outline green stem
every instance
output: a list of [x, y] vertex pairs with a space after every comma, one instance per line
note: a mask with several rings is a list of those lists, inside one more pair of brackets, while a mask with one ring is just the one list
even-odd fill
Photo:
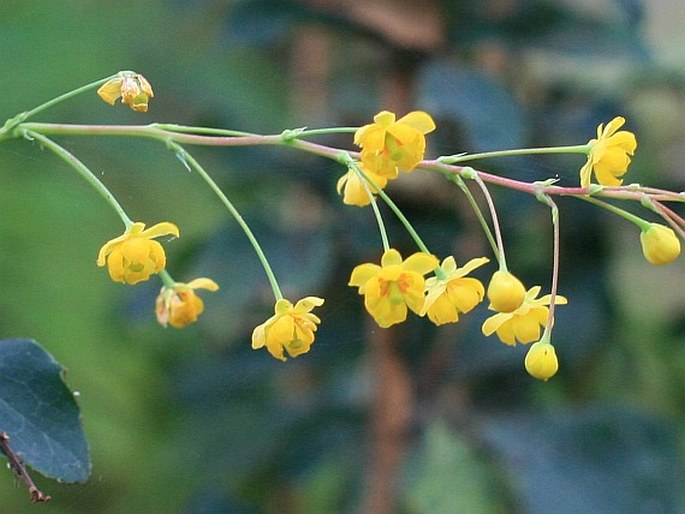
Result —
[[547, 319], [543, 335], [542, 340], [550, 341], [552, 328], [553, 328], [556, 299], [558, 288], [559, 265], [560, 257], [560, 231], [559, 212], [558, 207], [554, 201], [547, 195], [541, 193], [536, 196], [538, 200], [550, 207], [553, 227], [553, 258], [552, 279], [550, 297], [550, 305]]
[[374, 195], [371, 191], [368, 185], [369, 184], [374, 187], [376, 191], [381, 191], [381, 188], [376, 185], [360, 168], [354, 160], [345, 152], [341, 159], [345, 161], [345, 164], [357, 174], [366, 192], [369, 196], [372, 208], [377, 222], [384, 250], [387, 251], [390, 249], [389, 241], [384, 223]]
[[535, 148], [515, 149], [485, 152], [472, 154], [457, 154], [449, 156], [440, 157], [437, 161], [447, 164], [452, 164], [490, 158], [514, 156], [529, 155], [572, 153], [587, 154], [591, 146], [587, 145], [563, 146]]
[[204, 127], [180, 125], [176, 124], [157, 123], [149, 124], [149, 127], [169, 132], [189, 134], [198, 134], [233, 137], [250, 137], [257, 136], [258, 134], [241, 131]]
[[42, 146], [49, 149], [77, 171], [91, 186], [95, 188], [114, 209], [122, 220], [127, 230], [133, 223], [124, 210], [105, 185], [94, 175], [90, 169], [86, 166], [72, 154], [65, 149], [42, 134], [28, 130], [23, 134], [26, 139], [39, 141]]
[[[397, 206], [390, 198], [368, 175], [364, 173], [354, 161], [351, 161], [351, 164], [362, 179], [362, 183], [367, 182], [373, 186], [379, 195], [397, 217], [414, 240], [421, 251], [427, 254], [432, 254], [406, 217]], [[444, 280], [447, 276], [443, 269], [438, 265], [434, 270], [436, 277], [440, 280]], [[375, 199], [372, 198], [373, 205], [375, 208]], [[386, 246], [386, 250], [390, 247]]]
[[448, 173], [443, 175], [449, 180], [457, 184], [465, 195], [477, 218], [495, 255], [499, 263], [500, 252], [492, 232], [482, 212], [469, 188], [466, 185], [463, 179], [458, 175], [452, 173]]
[[171, 276], [166, 269], [162, 269], [159, 273], [159, 275], [165, 288], [170, 289], [172, 289], [176, 282]]
[[350, 133], [354, 133], [358, 131], [360, 127], [328, 127], [330, 128], [306, 129], [308, 128], [297, 129], [289, 131], [285, 131], [292, 133], [294, 138], [309, 136], [326, 135], [331, 134]]
[[276, 300], [281, 300], [283, 296], [273, 271], [261, 247], [249, 226], [242, 217], [231, 201], [226, 196], [216, 183], [200, 164], [181, 146], [177, 143], [172, 141], [168, 141], [167, 146], [170, 150], [175, 152], [178, 158], [187, 166], [188, 165], [198, 173], [219, 198], [239, 225], [247, 237], [254, 249], [262, 265], [274, 294]]
[[649, 222], [635, 215], [608, 203], [591, 196], [578, 196], [578, 198], [601, 207], [609, 211], [622, 217], [638, 226], [643, 231], [648, 229], [650, 225]]
[[118, 73], [110, 76], [80, 87], [50, 100], [28, 111], [21, 113], [5, 122], [4, 126], [0, 130], [0, 141], [5, 137], [19, 124], [25, 121], [31, 117], [55, 105], [89, 90], [97, 87], [118, 76]]
[[497, 213], [492, 197], [486, 185], [478, 173], [473, 169], [469, 167], [464, 167], [462, 170], [462, 174], [464, 178], [468, 178], [474, 180], [480, 188], [483, 194], [489, 209], [495, 234], [496, 242], [496, 247], [495, 254], [497, 257], [500, 271], [508, 271], [503, 241]]

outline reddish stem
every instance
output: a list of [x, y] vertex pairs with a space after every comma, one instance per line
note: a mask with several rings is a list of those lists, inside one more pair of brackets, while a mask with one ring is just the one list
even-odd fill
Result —
[[0, 450], [7, 458], [10, 468], [25, 482], [28, 487], [32, 503], [50, 501], [51, 497], [40, 491], [33, 481], [22, 461], [9, 445], [10, 437], [5, 431], [0, 432]]

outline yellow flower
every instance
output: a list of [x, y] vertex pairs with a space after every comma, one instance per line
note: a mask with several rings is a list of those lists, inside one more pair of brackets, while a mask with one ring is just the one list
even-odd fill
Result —
[[501, 312], [511, 312], [520, 307], [523, 302], [526, 295], [526, 291], [522, 282], [516, 277], [508, 271], [499, 270], [493, 274], [487, 289], [487, 297], [490, 302], [489, 309]]
[[413, 111], [396, 121], [394, 112], [382, 111], [374, 117], [374, 123], [363, 126], [355, 133], [354, 143], [362, 148], [361, 159], [367, 170], [390, 179], [397, 177], [400, 170], [408, 172], [412, 171], [423, 158], [426, 145], [425, 134], [435, 130], [435, 124], [431, 116], [422, 111]]
[[107, 242], [100, 250], [97, 259], [97, 266], [103, 266], [107, 264], [110, 277], [116, 282], [132, 284], [147, 280], [150, 276], [164, 269], [166, 262], [166, 256], [163, 248], [159, 242], [153, 240], [154, 238], [166, 235], [180, 236], [177, 226], [169, 222], [158, 223], [145, 231], [145, 223], [136, 222], [126, 229], [124, 234]]
[[[358, 174], [354, 170], [350, 170], [337, 181], [337, 188], [338, 194], [343, 194], [343, 202], [348, 205], [354, 205], [362, 207], [371, 204], [371, 199]], [[368, 171], [361, 163], [360, 168], [379, 188], [383, 189], [387, 184], [388, 178]], [[366, 185], [372, 193], [378, 192], [375, 187], [368, 183]]]
[[580, 171], [580, 181], [581, 187], [589, 187], [591, 180], [591, 174], [593, 170], [599, 184], [607, 186], [620, 186], [622, 182], [621, 178], [626, 172], [631, 160], [629, 156], [633, 155], [637, 146], [635, 135], [628, 131], [617, 131], [626, 122], [623, 117], [617, 116], [604, 127], [601, 123], [597, 129], [597, 138], [589, 141], [590, 148], [587, 161]]
[[[540, 327], [545, 325], [548, 317], [551, 295], [546, 295], [540, 298], [536, 298], [541, 290], [541, 286], [535, 286], [526, 292], [523, 304], [512, 312], [500, 312], [486, 319], [482, 327], [483, 334], [489, 336], [496, 332], [501, 341], [510, 345], [515, 345], [517, 340], [521, 343], [530, 343], [540, 339]], [[555, 305], [562, 305], [567, 303], [567, 298], [557, 295]]]
[[278, 300], [275, 305], [275, 314], [262, 324], [255, 328], [252, 335], [252, 349], [258, 349], [266, 346], [267, 349], [272, 356], [285, 362], [284, 349], [290, 357], [295, 357], [308, 352], [315, 339], [315, 333], [321, 320], [310, 312], [314, 307], [320, 306], [325, 302], [321, 298], [310, 296], [299, 301], [294, 305], [289, 301], [285, 299]]
[[428, 314], [429, 319], [437, 326], [448, 323], [454, 323], [458, 321], [458, 312], [467, 313], [483, 300], [485, 291], [481, 282], [474, 278], [465, 278], [466, 274], [490, 261], [484, 257], [472, 259], [463, 268], [458, 268], [454, 257], [450, 256], [443, 260], [441, 267], [445, 275], [445, 278], [432, 277], [427, 279], [425, 285], [427, 295], [420, 315]]
[[370, 263], [366, 263], [356, 266], [352, 272], [349, 285], [359, 288], [359, 294], [365, 295], [365, 307], [380, 327], [386, 328], [397, 323], [403, 322], [407, 315], [407, 308], [418, 314], [421, 310], [425, 302], [424, 292], [425, 282], [424, 275], [437, 267], [439, 262], [435, 256], [421, 252], [417, 252], [403, 261], [399, 252], [394, 249], [390, 249], [383, 253], [380, 266]]
[[651, 222], [648, 229], [641, 231], [640, 238], [643, 253], [645, 257], [651, 264], [658, 265], [662, 265], [667, 264], [675, 260], [679, 255], [681, 251], [681, 247], [680, 240], [672, 229], [663, 225]]
[[148, 108], [148, 99], [154, 96], [152, 88], [150, 84], [142, 75], [130, 72], [120, 72], [117, 77], [110, 80], [103, 85], [98, 89], [97, 94], [107, 103], [114, 105], [117, 99], [121, 97], [122, 103], [129, 105], [134, 111], [143, 112], [147, 112]]
[[195, 279], [188, 283], [177, 282], [171, 287], [163, 286], [156, 300], [156, 316], [159, 323], [165, 327], [169, 324], [176, 328], [182, 328], [196, 321], [204, 309], [204, 304], [201, 298], [195, 293], [195, 289], [206, 289], [210, 291], [217, 291], [220, 287], [212, 280], [204, 277]]
[[535, 378], [546, 381], [550, 378], [555, 375], [558, 370], [558, 360], [553, 345], [546, 341], [538, 341], [530, 347], [525, 358], [525, 367], [528, 373]]

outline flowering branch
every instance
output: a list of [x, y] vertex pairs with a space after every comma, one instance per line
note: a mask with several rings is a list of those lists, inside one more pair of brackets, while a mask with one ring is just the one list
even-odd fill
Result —
[[[337, 161], [342, 150], [332, 147], [296, 138], [284, 138], [280, 135], [262, 135], [223, 130], [163, 124], [137, 125], [94, 125], [41, 123], [25, 122], [14, 127], [15, 137], [21, 137], [17, 132], [26, 129], [48, 135], [73, 135], [90, 136], [94, 135], [140, 137], [154, 139], [165, 142], [172, 141], [182, 144], [229, 147], [275, 145], [290, 147]], [[500, 176], [470, 167], [448, 164], [439, 158], [420, 161], [415, 168], [444, 173], [452, 173], [467, 178], [474, 172], [483, 182], [513, 190], [534, 195], [542, 191], [545, 195], [578, 197], [590, 195], [591, 188], [583, 187], [550, 185], [540, 186], [538, 182], [527, 182]], [[646, 194], [651, 200], [685, 203], [685, 192], [678, 192], [631, 184], [622, 186], [601, 188], [592, 195], [624, 200], [641, 201]], [[353, 159], [359, 158], [359, 152], [347, 151]], [[208, 135], [198, 132], [206, 132], [225, 135]]]
[[[371, 206], [376, 216], [384, 252], [379, 264], [367, 263], [354, 267], [349, 283], [365, 296], [365, 307], [383, 329], [404, 321], [409, 310], [438, 324], [458, 322], [458, 314], [469, 312], [487, 296], [494, 314], [481, 325], [485, 336], [495, 333], [506, 344], [537, 342], [526, 359], [526, 368], [534, 377], [546, 379], [556, 373], [556, 357], [549, 341], [557, 304], [567, 303], [558, 293], [559, 257], [559, 212], [553, 196], [573, 197], [597, 205], [635, 224], [641, 230], [640, 239], [644, 256], [651, 264], [666, 264], [676, 259], [682, 250], [679, 237], [685, 239], [685, 219], [664, 203], [685, 201], [685, 194], [636, 184], [621, 185], [637, 143], [634, 133], [620, 129], [626, 121], [619, 116], [597, 128], [597, 137], [582, 145], [516, 149], [471, 154], [462, 153], [425, 160], [426, 136], [437, 128], [430, 114], [416, 110], [398, 119], [389, 110], [378, 113], [370, 123], [361, 127], [297, 128], [269, 135], [241, 131], [163, 123], [144, 125], [83, 125], [26, 122], [31, 115], [101, 84], [97, 95], [112, 105], [119, 99], [136, 111], [147, 111], [153, 88], [142, 75], [127, 70], [70, 92], [8, 120], [0, 130], [0, 139], [23, 138], [38, 141], [76, 169], [115, 209], [126, 225], [126, 233], [103, 245], [96, 263], [107, 266], [114, 281], [134, 284], [160, 272], [164, 286], [156, 310], [159, 323], [180, 327], [196, 320], [203, 307], [193, 290], [200, 288], [215, 291], [219, 286], [208, 278], [196, 279], [187, 284], [174, 281], [165, 269], [166, 255], [156, 237], [180, 234], [177, 226], [167, 221], [145, 230], [144, 222], [133, 223], [106, 188], [78, 159], [47, 137], [54, 135], [99, 135], [148, 138], [165, 144], [187, 168], [196, 171], [217, 195], [246, 234], [262, 263], [276, 298], [273, 316], [255, 329], [252, 337], [253, 349], [266, 347], [273, 356], [285, 361], [284, 351], [294, 357], [309, 350], [320, 319], [310, 311], [325, 301], [312, 295], [293, 304], [284, 298], [267, 259], [247, 223], [201, 165], [184, 148], [188, 145], [226, 147], [263, 146], [284, 146], [338, 162], [348, 170], [336, 186], [346, 205]], [[486, 292], [479, 280], [465, 275], [489, 261], [486, 257], [472, 259], [460, 268], [452, 255], [440, 260], [432, 254], [416, 230], [383, 188], [402, 173], [419, 169], [440, 174], [459, 186], [474, 209], [497, 258], [500, 269], [493, 274]], [[527, 290], [521, 281], [507, 269], [502, 233], [489, 184], [532, 195], [551, 208], [554, 239], [551, 293], [538, 298], [542, 288], [536, 285]], [[555, 180], [525, 182], [460, 165], [465, 162], [508, 156], [564, 153], [584, 154], [588, 159], [580, 169], [580, 187], [558, 186]], [[392, 247], [376, 201], [376, 195], [385, 201], [421, 250], [405, 259]], [[358, 153], [307, 140], [316, 136], [354, 133], [353, 143], [361, 149]], [[604, 200], [634, 201], [664, 219], [670, 226], [650, 222]], [[474, 180], [483, 193], [493, 223], [491, 230], [464, 180]], [[546, 328], [540, 340], [540, 326]]]

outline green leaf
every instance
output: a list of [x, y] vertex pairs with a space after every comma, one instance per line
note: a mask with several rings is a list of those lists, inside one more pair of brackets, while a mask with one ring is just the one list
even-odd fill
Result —
[[10, 438], [9, 445], [25, 463], [44, 475], [65, 482], [83, 482], [89, 477], [91, 467], [87, 442], [81, 425], [79, 409], [72, 393], [62, 380], [63, 367], [35, 341], [27, 339], [0, 340], [0, 430], [6, 432]]
[[659, 512], [668, 513], [685, 512], [685, 499], [682, 488], [683, 467], [677, 432], [672, 424], [654, 414], [629, 408], [599, 404], [582, 408], [542, 413], [492, 415], [483, 425], [482, 433], [488, 445], [501, 461], [502, 469], [508, 478], [513, 497], [519, 506], [515, 511], [533, 514], [574, 514], [589, 513], [620, 514], [630, 512]]
[[425, 514], [440, 512], [469, 512], [486, 514], [497, 511], [493, 497], [492, 483], [484, 464], [467, 440], [451, 430], [443, 422], [435, 422], [428, 427], [422, 444], [409, 463], [406, 469], [406, 482], [403, 488], [405, 510], [410, 513]]

